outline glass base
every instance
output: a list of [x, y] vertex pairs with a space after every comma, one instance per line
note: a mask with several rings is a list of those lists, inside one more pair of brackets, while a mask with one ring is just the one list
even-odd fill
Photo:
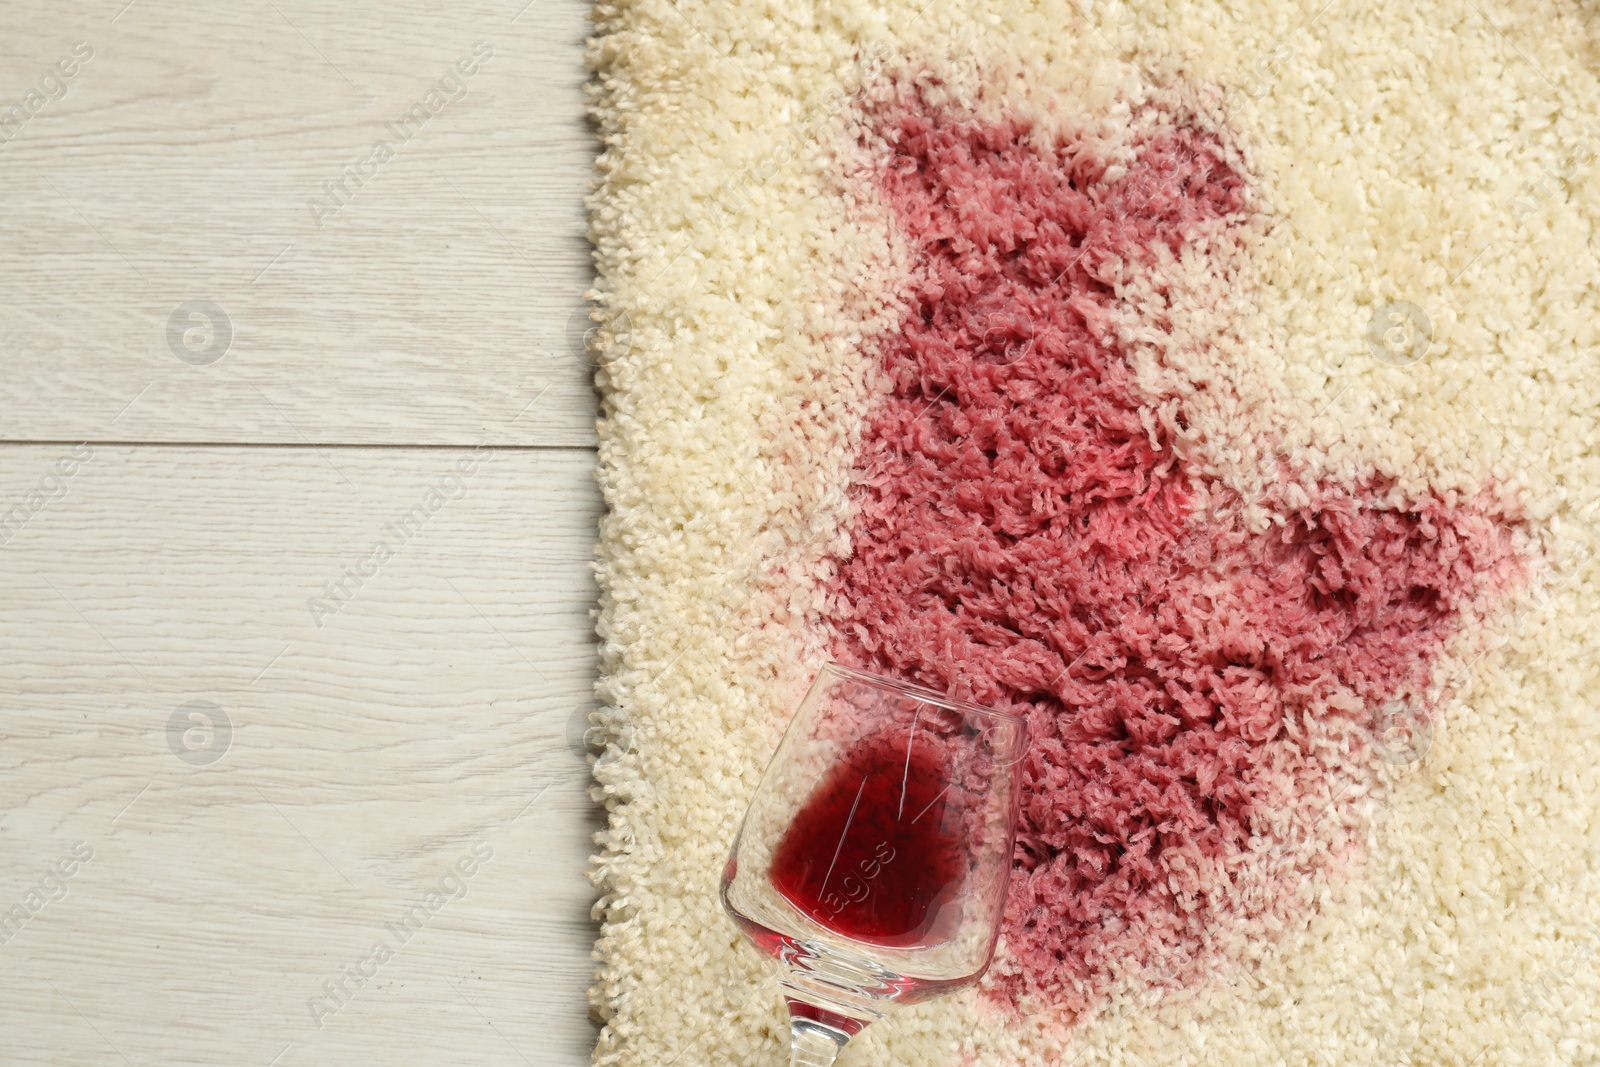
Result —
[[791, 1017], [791, 1067], [832, 1067], [838, 1054], [849, 1040], [850, 1035], [841, 1030], [809, 1019]]

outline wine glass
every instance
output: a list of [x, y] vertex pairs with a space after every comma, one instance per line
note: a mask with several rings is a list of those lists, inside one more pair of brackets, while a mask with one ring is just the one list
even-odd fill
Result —
[[935, 692], [830, 663], [818, 674], [790, 724], [750, 803], [724, 869], [720, 891], [725, 908], [749, 940], [777, 962], [790, 1017], [792, 1067], [827, 1067], [853, 1035], [895, 1006], [939, 997], [979, 980], [993, 956], [1006, 896], [1026, 729], [1022, 718], [948, 699]]

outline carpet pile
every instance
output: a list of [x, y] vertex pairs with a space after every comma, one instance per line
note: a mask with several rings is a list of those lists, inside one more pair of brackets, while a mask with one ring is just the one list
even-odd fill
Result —
[[748, 796], [815, 667], [832, 658], [1028, 716], [1033, 736], [1006, 923], [996, 964], [977, 989], [895, 1014], [853, 1041], [841, 1064], [1600, 1063], [1599, 692], [1600, 340], [1599, 13], [1571, 2], [1442, 0], [1395, 12], [1334, 3], [783, 2], [737, 5], [605, 0], [595, 8], [593, 108], [605, 138], [591, 208], [602, 394], [601, 721], [613, 743], [594, 771], [610, 827], [596, 838], [598, 1064], [781, 1063], [787, 1025], [770, 973], [719, 912], [716, 879]]

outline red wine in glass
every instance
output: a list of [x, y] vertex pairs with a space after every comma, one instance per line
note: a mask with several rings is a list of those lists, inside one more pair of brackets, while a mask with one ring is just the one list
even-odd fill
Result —
[[1021, 720], [882, 677], [829, 664], [813, 683], [759, 785], [728, 859], [721, 890], [725, 907], [749, 939], [777, 961], [791, 1017], [792, 1064], [829, 1065], [849, 1038], [893, 1006], [936, 997], [976, 981], [988, 966], [998, 933], [1010, 860], [1025, 730]]
[[872, 741], [857, 744], [830, 773], [790, 823], [774, 853], [770, 878], [779, 892], [807, 916], [838, 934], [869, 944], [902, 947], [940, 940], [941, 933], [932, 928], [958, 893], [968, 871], [959, 811], [947, 788], [948, 768], [927, 747], [897, 745], [893, 730]]

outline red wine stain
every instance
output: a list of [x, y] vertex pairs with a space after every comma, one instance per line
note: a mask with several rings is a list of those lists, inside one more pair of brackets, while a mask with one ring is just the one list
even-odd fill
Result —
[[791, 822], [775, 850], [770, 876], [775, 887], [810, 919], [846, 937], [881, 946], [929, 945], [947, 938], [957, 914], [952, 908], [969, 868], [961, 808], [946, 759], [922, 739], [907, 746], [908, 732], [892, 731], [855, 743], [819, 784]]
[[[1196, 512], [1197, 487], [1213, 502], [1229, 495], [1190, 469], [1176, 443], [1183, 412], [1143, 401], [1112, 321], [1123, 306], [1117, 279], [1201, 259], [1246, 218], [1246, 182], [1214, 135], [1172, 120], [1144, 139], [1123, 171], [1082, 143], [1040, 144], [1022, 120], [974, 121], [925, 104], [913, 94], [873, 116], [890, 153], [877, 181], [916, 266], [906, 280], [910, 311], [877, 351], [890, 390], [867, 417], [853, 480], [852, 557], [842, 561], [829, 589], [835, 659], [1026, 716], [1033, 740], [1028, 757], [1004, 933], [1007, 956], [986, 981], [993, 997], [1084, 1012], [1100, 1004], [1118, 976], [1199, 974], [1222, 920], [1261, 939], [1305, 916], [1305, 882], [1341, 856], [1294, 851], [1271, 834], [1310, 834], [1269, 817], [1323, 793], [1332, 761], [1377, 758], [1308, 743], [1310, 717], [1338, 717], [1368, 730], [1384, 701], [1426, 691], [1436, 658], [1469, 609], [1519, 577], [1507, 516], [1485, 490], [1475, 501], [1432, 495], [1397, 503], [1383, 482], [1316, 484], [1264, 532], [1245, 528], [1232, 511]], [[907, 867], [941, 863], [941, 841], [883, 818], [900, 783], [868, 753], [840, 772], [803, 814], [780, 867], [792, 897], [817, 909], [824, 889], [812, 864], [827, 861], [860, 783], [872, 831], [852, 832], [840, 868], [867, 862], [881, 838], [895, 848], [863, 906], [842, 920], [863, 937], [914, 937], [929, 912]], [[1286, 854], [1297, 858], [1267, 879], [1245, 875]], [[1145, 312], [1145, 330], [1168, 329], [1157, 312]]]

